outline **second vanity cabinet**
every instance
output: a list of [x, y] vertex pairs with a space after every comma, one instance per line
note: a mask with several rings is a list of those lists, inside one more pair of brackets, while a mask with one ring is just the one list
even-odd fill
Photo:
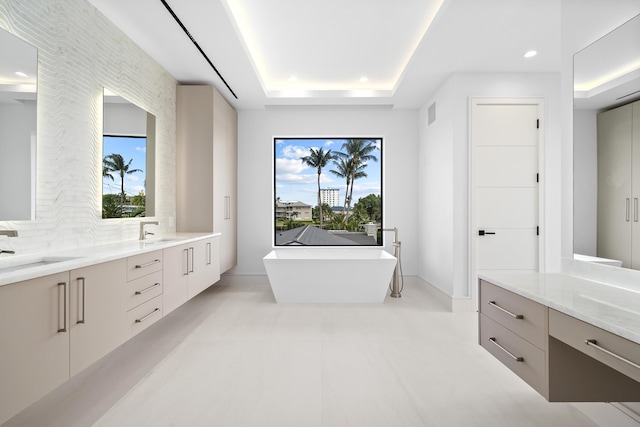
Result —
[[[488, 351], [542, 395], [550, 402], [634, 402], [640, 400], [640, 345], [555, 310], [484, 280], [479, 280], [479, 343]], [[606, 350], [621, 356], [633, 364], [622, 361], [617, 357], [595, 348], [598, 343]]]

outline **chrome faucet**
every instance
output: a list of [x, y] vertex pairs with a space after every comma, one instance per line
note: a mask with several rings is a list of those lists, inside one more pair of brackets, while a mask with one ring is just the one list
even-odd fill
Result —
[[[16, 237], [19, 235], [18, 234], [17, 230], [0, 230], [0, 235], [2, 235], [10, 237]], [[0, 249], [0, 254], [6, 253], [7, 254], [15, 254], [15, 251], [11, 250], [6, 250]]]
[[159, 225], [159, 221], [141, 221], [140, 224], [140, 231], [139, 240], [145, 240], [146, 235], [154, 235], [154, 233], [148, 232], [144, 230], [144, 226], [147, 225]]

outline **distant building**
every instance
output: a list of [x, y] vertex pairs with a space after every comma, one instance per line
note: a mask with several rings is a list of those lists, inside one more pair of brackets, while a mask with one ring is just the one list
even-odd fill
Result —
[[299, 221], [312, 221], [312, 207], [302, 202], [296, 201], [281, 201], [276, 203], [275, 212], [275, 217], [276, 221], [286, 221], [290, 220]]
[[327, 188], [320, 190], [321, 194], [321, 202], [330, 206], [330, 207], [339, 206], [340, 204], [340, 190], [336, 188]]

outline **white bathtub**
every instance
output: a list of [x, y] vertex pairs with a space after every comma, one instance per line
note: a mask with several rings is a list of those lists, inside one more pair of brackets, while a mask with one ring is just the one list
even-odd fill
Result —
[[299, 249], [275, 249], [263, 258], [264, 263], [275, 298], [278, 303], [383, 303], [390, 283], [396, 262], [396, 258], [382, 249]]

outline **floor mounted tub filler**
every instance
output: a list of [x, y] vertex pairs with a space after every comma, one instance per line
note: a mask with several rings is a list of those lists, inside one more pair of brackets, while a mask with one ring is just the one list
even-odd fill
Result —
[[263, 258], [264, 263], [273, 293], [278, 303], [383, 303], [397, 262], [394, 256], [382, 249], [337, 249], [329, 248], [299, 249], [275, 249]]

